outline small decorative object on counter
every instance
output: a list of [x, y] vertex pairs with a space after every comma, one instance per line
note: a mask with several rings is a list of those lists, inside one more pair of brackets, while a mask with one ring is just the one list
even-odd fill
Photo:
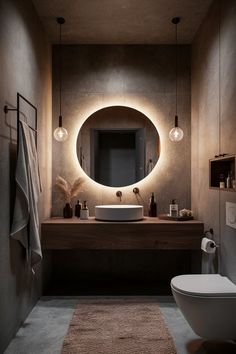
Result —
[[150, 201], [149, 206], [149, 216], [152, 217], [156, 217], [157, 215], [157, 205], [154, 198], [154, 193], [151, 193]]
[[80, 200], [78, 200], [75, 206], [75, 216], [79, 218], [80, 216], [80, 211], [81, 213], [82, 204], [78, 201]]
[[193, 214], [192, 210], [186, 209], [182, 209], [181, 211], [180, 209], [179, 215], [182, 217], [192, 217], [193, 215]]
[[85, 220], [89, 218], [89, 211], [87, 206], [86, 201], [83, 201], [83, 205], [81, 210], [80, 213], [80, 218]]
[[219, 187], [221, 188], [225, 188], [225, 181], [224, 174], [220, 174], [220, 180]]
[[63, 209], [63, 217], [66, 218], [72, 218], [73, 214], [73, 210], [71, 205], [70, 203], [66, 203], [65, 207]]
[[[63, 210], [63, 216], [68, 218], [73, 216], [64, 216], [65, 215], [70, 215], [70, 211], [69, 210], [71, 207], [71, 203], [72, 199], [76, 197], [81, 189], [81, 184], [83, 183], [83, 179], [79, 177], [75, 180], [73, 184], [70, 183], [60, 176], [57, 176], [56, 179], [55, 187], [60, 194], [61, 199], [62, 199], [66, 202], [66, 206]], [[72, 215], [73, 215], [73, 209], [72, 211]]]
[[176, 204], [176, 199], [173, 199], [170, 205], [170, 209], [169, 214], [171, 217], [177, 217], [178, 215], [178, 204]]

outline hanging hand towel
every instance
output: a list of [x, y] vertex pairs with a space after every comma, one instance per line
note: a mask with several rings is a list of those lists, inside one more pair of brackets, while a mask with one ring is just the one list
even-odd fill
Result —
[[13, 221], [11, 231], [11, 236], [22, 244], [25, 248], [28, 259], [32, 268], [41, 260], [42, 256], [39, 232], [38, 201], [41, 190], [41, 186], [39, 172], [36, 146], [35, 145], [35, 138], [34, 133], [26, 123], [20, 120], [19, 125], [19, 130], [18, 153], [15, 180], [16, 178], [16, 194]]

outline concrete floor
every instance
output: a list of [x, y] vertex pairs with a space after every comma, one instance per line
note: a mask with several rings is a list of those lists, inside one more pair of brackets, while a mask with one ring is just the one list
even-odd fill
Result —
[[[32, 311], [8, 347], [4, 354], [60, 354], [63, 340], [67, 332], [68, 326], [73, 314], [75, 307], [79, 300], [86, 297], [42, 297]], [[166, 296], [164, 297], [147, 297], [152, 301], [158, 301], [162, 312], [164, 316], [170, 332], [172, 334], [178, 354], [227, 354], [236, 353], [236, 344], [227, 342], [229, 343], [203, 341], [197, 336], [193, 332], [177, 307], [172, 298]], [[93, 299], [93, 297], [88, 298]]]

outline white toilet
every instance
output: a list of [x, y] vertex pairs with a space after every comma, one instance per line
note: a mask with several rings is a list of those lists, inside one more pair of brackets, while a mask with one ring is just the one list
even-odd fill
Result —
[[227, 277], [216, 274], [191, 274], [189, 275], [182, 275], [174, 277], [171, 281], [171, 289], [176, 302], [186, 319], [196, 334], [203, 338], [213, 340], [236, 340], [236, 285], [230, 281]]

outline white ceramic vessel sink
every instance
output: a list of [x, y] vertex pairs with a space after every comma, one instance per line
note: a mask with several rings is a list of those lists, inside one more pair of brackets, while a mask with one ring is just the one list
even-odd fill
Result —
[[95, 206], [95, 219], [103, 221], [135, 221], [143, 219], [143, 206], [137, 205], [98, 205], [100, 206]]

